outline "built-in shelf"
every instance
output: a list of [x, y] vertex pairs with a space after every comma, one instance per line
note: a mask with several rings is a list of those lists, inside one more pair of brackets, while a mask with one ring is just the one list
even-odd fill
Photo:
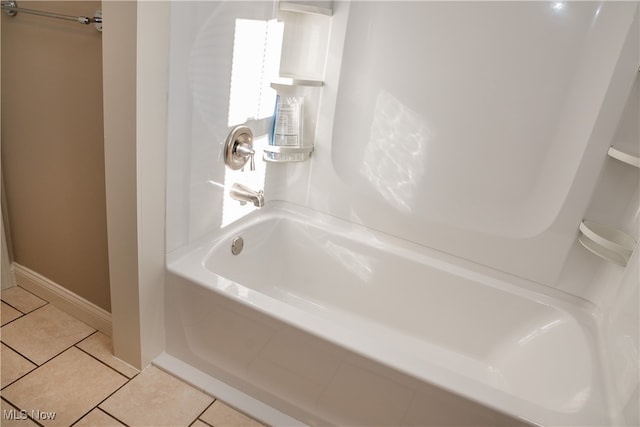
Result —
[[332, 16], [333, 12], [331, 8], [310, 4], [307, 2], [303, 3], [285, 2], [279, 2], [279, 10], [281, 11], [303, 13], [314, 14], [319, 15]]
[[627, 164], [640, 168], [640, 157], [626, 153], [611, 146], [608, 151], [609, 156]]
[[[280, 135], [273, 135], [274, 143], [296, 143], [296, 145], [269, 145], [263, 148], [263, 159], [268, 162], [282, 163], [289, 162], [301, 162], [309, 159], [314, 148], [316, 126], [318, 121], [321, 98], [321, 91], [316, 89], [324, 86], [324, 70], [326, 66], [327, 54], [333, 11], [333, 0], [286, 0], [278, 2], [278, 20], [284, 24], [280, 65], [278, 76], [269, 85], [277, 91], [280, 98], [275, 116], [274, 133], [276, 129], [283, 131], [278, 125], [289, 122], [298, 128], [299, 132], [286, 131], [291, 138], [280, 138]], [[286, 113], [289, 103], [298, 107], [299, 119], [293, 118], [289, 121]], [[278, 117], [282, 108], [286, 115], [282, 118]]]
[[278, 146], [268, 145], [263, 148], [263, 160], [271, 162], [289, 162], [304, 161], [309, 158], [314, 149], [314, 146], [302, 147], [296, 147]]
[[581, 234], [579, 241], [586, 249], [599, 256], [609, 261], [621, 266], [626, 266], [631, 255], [635, 247], [636, 243], [634, 238], [623, 232], [605, 225], [591, 221], [583, 220], [579, 227]]
[[277, 90], [283, 87], [322, 87], [324, 84], [324, 82], [320, 80], [313, 80], [303, 79], [284, 77], [280, 77], [271, 82], [271, 87]]

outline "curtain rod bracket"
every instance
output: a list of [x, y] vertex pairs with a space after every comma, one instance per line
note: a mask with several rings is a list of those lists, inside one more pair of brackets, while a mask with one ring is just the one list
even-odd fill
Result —
[[17, 11], [14, 9], [17, 9], [17, 5], [16, 1], [12, 0], [3, 0], [2, 3], [2, 9], [5, 9], [5, 13], [9, 16], [13, 16], [17, 15]]
[[19, 12], [41, 16], [45, 17], [65, 20], [77, 22], [84, 25], [94, 24], [94, 28], [98, 31], [102, 32], [103, 21], [101, 9], [95, 12], [93, 17], [79, 16], [72, 16], [29, 9], [19, 8], [15, 0], [1, 0], [1, 9], [4, 10], [7, 15], [12, 17], [17, 15]]

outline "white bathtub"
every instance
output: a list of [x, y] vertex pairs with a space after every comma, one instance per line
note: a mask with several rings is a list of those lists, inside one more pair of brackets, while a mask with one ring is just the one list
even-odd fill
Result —
[[[204, 372], [228, 382], [309, 424], [370, 424], [410, 424], [433, 423], [434, 411], [419, 412], [435, 396], [448, 402], [446, 406], [477, 425], [509, 425], [515, 421], [499, 413], [540, 425], [607, 425], [614, 421], [608, 408], [606, 376], [593, 308], [581, 300], [544, 288], [545, 295], [537, 285], [384, 234], [306, 209], [276, 203], [252, 214], [212, 236], [170, 255], [167, 291], [167, 352]], [[397, 408], [370, 419], [358, 412], [356, 402], [342, 408], [329, 393], [363, 394], [370, 405], [378, 388], [400, 388], [386, 398], [398, 400]], [[245, 241], [240, 255], [231, 254], [232, 239], [238, 235]], [[364, 379], [351, 371], [355, 357], [367, 367]]]

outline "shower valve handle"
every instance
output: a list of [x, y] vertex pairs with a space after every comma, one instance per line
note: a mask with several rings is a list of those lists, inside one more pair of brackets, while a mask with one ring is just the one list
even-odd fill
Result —
[[243, 142], [238, 144], [237, 143], [235, 150], [238, 155], [244, 158], [249, 157], [250, 161], [250, 170], [255, 172], [255, 159], [254, 161], [255, 152], [249, 144]]
[[224, 143], [224, 161], [227, 166], [233, 170], [242, 169], [248, 160], [250, 160], [250, 170], [255, 171], [255, 159], [254, 161], [255, 151], [253, 148], [253, 134], [250, 128], [244, 125], [239, 125], [231, 130]]

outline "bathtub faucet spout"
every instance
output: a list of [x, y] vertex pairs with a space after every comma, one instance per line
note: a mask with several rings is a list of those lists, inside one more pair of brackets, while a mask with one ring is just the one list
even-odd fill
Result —
[[231, 188], [230, 195], [234, 200], [238, 200], [242, 204], [249, 202], [255, 206], [259, 208], [264, 205], [264, 191], [260, 190], [256, 192], [243, 185], [238, 183], [234, 183]]

